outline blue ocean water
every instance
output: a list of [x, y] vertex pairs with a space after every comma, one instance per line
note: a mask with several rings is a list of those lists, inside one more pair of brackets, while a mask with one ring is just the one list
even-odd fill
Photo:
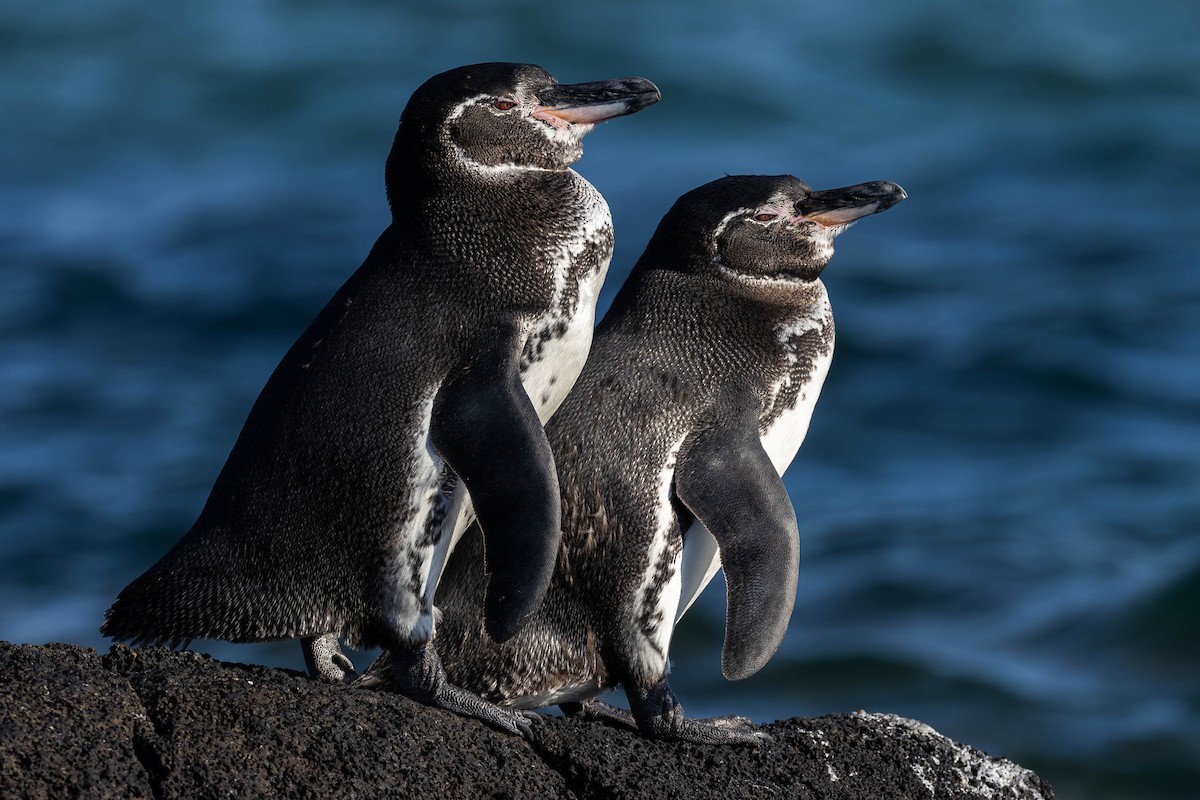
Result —
[[[401, 106], [420, 81], [444, 68], [484, 60], [536, 61], [569, 82], [640, 73], [661, 86], [662, 104], [594, 131], [578, 169], [607, 196], [619, 236], [604, 308], [665, 210], [681, 192], [726, 173], [793, 173], [824, 189], [877, 178], [901, 182], [911, 199], [845, 234], [825, 278], [838, 320], [838, 352], [807, 441], [786, 477], [801, 523], [803, 561], [796, 610], [783, 649], [757, 677], [731, 685], [719, 675], [724, 600], [718, 580], [682, 624], [675, 643], [673, 683], [690, 714], [744, 713], [761, 720], [862, 709], [915, 716], [950, 736], [1037, 769], [1065, 799], [1200, 797], [1200, 47], [1200, 5], [1173, 1], [1049, 0], [721, 4], [467, 2], [423, 10], [385, 2], [210, 2], [200, 6], [66, 0], [0, 7], [0, 639], [107, 646], [96, 629], [112, 597], [180, 537], [195, 517], [258, 390], [285, 349], [362, 258], [387, 221], [381, 170]], [[208, 646], [219, 657], [299, 667], [295, 646]]]

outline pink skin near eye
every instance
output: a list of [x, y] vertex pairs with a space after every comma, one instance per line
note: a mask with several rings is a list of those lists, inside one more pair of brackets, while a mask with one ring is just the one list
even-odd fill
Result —
[[536, 110], [532, 115], [532, 117], [548, 124], [557, 129], [565, 129], [569, 127], [571, 123], [545, 110]]
[[785, 215], [789, 225], [795, 226], [804, 223], [815, 224], [824, 227], [836, 227], [836, 225], [823, 219], [818, 215], [810, 216], [803, 214], [790, 215]]

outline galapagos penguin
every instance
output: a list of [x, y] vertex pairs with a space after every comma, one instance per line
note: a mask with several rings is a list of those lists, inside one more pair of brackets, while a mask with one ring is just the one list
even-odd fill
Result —
[[436, 74], [415, 91], [404, 110], [384, 172], [392, 220], [363, 262], [286, 354], [262, 389], [195, 525], [162, 559], [123, 590], [107, 613], [101, 632], [119, 641], [178, 645], [200, 637], [246, 642], [301, 637], [310, 669], [328, 679], [353, 674], [336, 637], [355, 647], [380, 646], [393, 657], [397, 687], [408, 696], [518, 733], [528, 722], [446, 682], [433, 640], [433, 594], [456, 532], [476, 514], [486, 543], [487, 588], [482, 603], [489, 637], [510, 638], [538, 605], [549, 581], [559, 537], [560, 502], [555, 467], [541, 424], [574, 381], [590, 343], [596, 291], [612, 253], [611, 217], [602, 196], [570, 167], [582, 154], [581, 140], [598, 122], [638, 111], [660, 99], [656, 86], [638, 77], [563, 86], [538, 66], [489, 62]]
[[[743, 718], [687, 719], [668, 684], [668, 653], [674, 626], [719, 567], [726, 572], [727, 612], [721, 669], [731, 681], [751, 676], [770, 660], [784, 637], [795, 598], [799, 550], [796, 514], [780, 476], [798, 451], [831, 360], [834, 338], [833, 315], [820, 275], [832, 256], [834, 238], [857, 220], [889, 208], [907, 197], [901, 186], [881, 181], [821, 192], [787, 175], [725, 177], [687, 193], [667, 213], [599, 327], [582, 375], [546, 429], [557, 464], [562, 494], [562, 534], [554, 576], [543, 603], [513, 638], [497, 643], [482, 627], [477, 605], [486, 585], [481, 540], [469, 530], [446, 570], [438, 641], [451, 679], [502, 706], [525, 710], [558, 703], [568, 712], [620, 720], [653, 737], [705, 743], [758, 743], [763, 737]], [[627, 693], [631, 716], [593, 699], [619, 684]], [[382, 674], [373, 664], [362, 682]]]

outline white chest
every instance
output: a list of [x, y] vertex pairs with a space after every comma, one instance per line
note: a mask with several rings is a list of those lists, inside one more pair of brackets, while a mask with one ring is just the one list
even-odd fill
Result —
[[611, 260], [613, 239], [611, 215], [602, 195], [580, 177], [583, 224], [550, 257], [553, 266], [554, 294], [548, 310], [535, 321], [521, 359], [522, 382], [543, 423], [554, 413], [578, 378], [591, 345], [598, 294]]
[[833, 317], [827, 301], [821, 307], [799, 315], [781, 326], [776, 334], [783, 349], [785, 367], [779, 378], [771, 387], [762, 418], [761, 441], [777, 472], [782, 475], [795, 456], [807, 433], [813, 412], [832, 360], [833, 352]]

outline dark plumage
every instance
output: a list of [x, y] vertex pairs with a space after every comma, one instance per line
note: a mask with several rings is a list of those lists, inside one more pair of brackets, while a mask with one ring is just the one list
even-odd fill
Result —
[[723, 561], [728, 589], [723, 668], [730, 680], [752, 675], [770, 659], [784, 635], [794, 600], [799, 553], [796, 514], [779, 477], [800, 445], [832, 354], [834, 321], [819, 275], [832, 255], [832, 239], [856, 219], [888, 208], [906, 197], [896, 184], [881, 182], [818, 193], [791, 176], [718, 179], [683, 196], [666, 215], [599, 328], [589, 358], [571, 393], [546, 428], [561, 479], [563, 532], [554, 576], [544, 602], [524, 629], [507, 642], [496, 643], [482, 629], [477, 606], [485, 585], [480, 540], [469, 533], [445, 572], [438, 642], [451, 678], [499, 704], [523, 709], [562, 702], [569, 711], [623, 717], [590, 699], [621, 683], [629, 697], [633, 722], [647, 735], [703, 742], [756, 742], [757, 734], [741, 719], [701, 721], [685, 718], [666, 681], [670, 639], [675, 623]]
[[[562, 316], [564, 278], [602, 275], [612, 246], [607, 206], [591, 186], [569, 167], [581, 154], [581, 138], [598, 121], [638, 110], [658, 100], [657, 88], [638, 78], [563, 87], [538, 66], [482, 63], [434, 76], [415, 92], [403, 113], [385, 173], [392, 220], [366, 259], [286, 354], [260, 394], [195, 526], [158, 563], [124, 589], [106, 616], [102, 633], [128, 642], [178, 644], [197, 637], [247, 641], [339, 635], [355, 646], [382, 646], [396, 656], [399, 685], [409, 695], [514, 729], [522, 721], [445, 686], [432, 640], [432, 594], [458, 518], [470, 514], [464, 483], [484, 531], [490, 577], [483, 605], [490, 634], [507, 639], [537, 605], [548, 583], [558, 539], [559, 499], [552, 454], [521, 378], [532, 368], [527, 343]], [[341, 665], [335, 642], [309, 649], [319, 672], [336, 676]], [[564, 249], [585, 240], [595, 245], [564, 259]]]

